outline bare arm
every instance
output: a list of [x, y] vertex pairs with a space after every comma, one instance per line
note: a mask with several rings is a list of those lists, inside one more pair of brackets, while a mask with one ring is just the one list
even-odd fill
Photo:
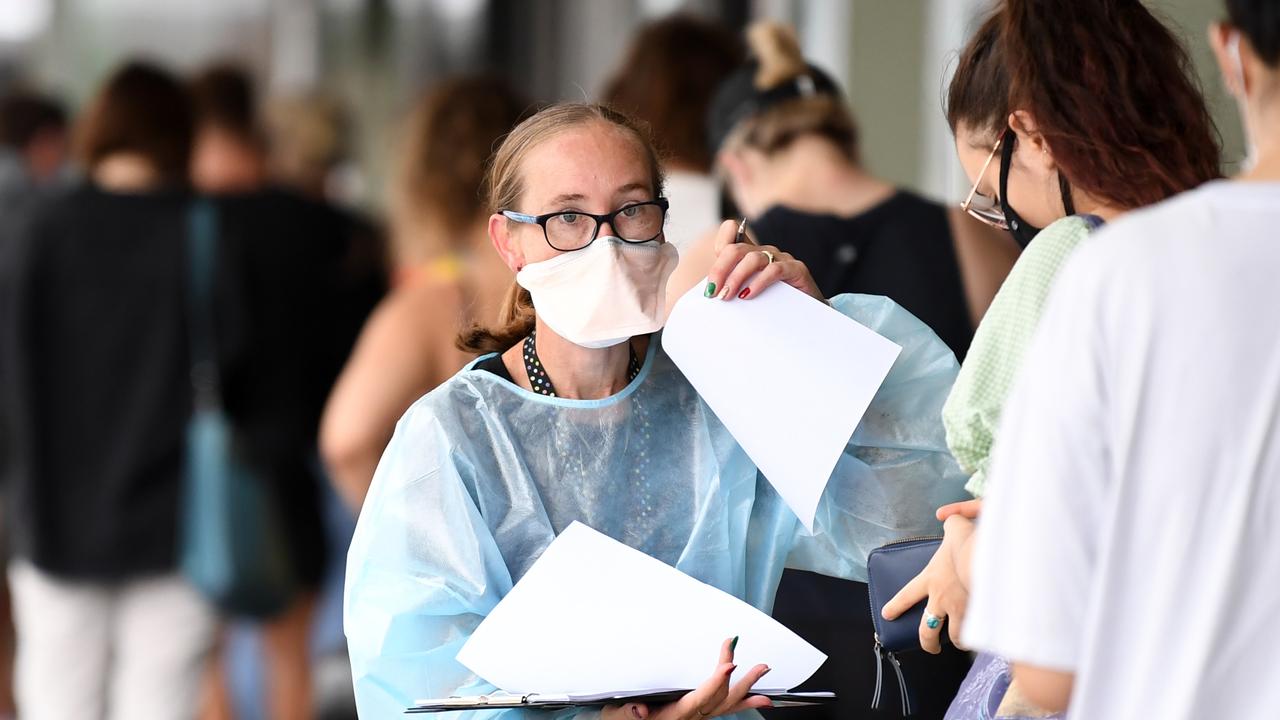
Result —
[[1008, 273], [1018, 258], [1020, 251], [1016, 243], [1008, 233], [986, 225], [969, 216], [958, 208], [951, 208], [948, 214], [963, 284], [973, 326], [977, 326]]
[[1012, 669], [1014, 680], [1023, 695], [1038, 708], [1055, 713], [1064, 712], [1068, 707], [1074, 683], [1074, 674], [1065, 672], [1035, 667], [1014, 662]]
[[445, 367], [441, 357], [455, 358], [452, 333], [456, 331], [454, 303], [441, 301], [441, 293], [420, 287], [401, 290], [384, 300], [366, 323], [353, 352], [328, 399], [320, 429], [320, 451], [339, 494], [352, 509], [359, 511], [378, 463], [400, 417], [417, 398], [442, 381], [457, 368]]

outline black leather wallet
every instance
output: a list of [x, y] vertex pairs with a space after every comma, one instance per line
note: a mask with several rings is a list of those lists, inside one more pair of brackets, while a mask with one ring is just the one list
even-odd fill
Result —
[[911, 694], [906, 683], [896, 653], [920, 649], [919, 630], [926, 604], [924, 599], [892, 621], [885, 620], [881, 614], [884, 606], [909, 582], [925, 568], [941, 545], [942, 537], [925, 537], [902, 540], [872, 550], [868, 557], [868, 582], [872, 621], [875, 632], [875, 652], [877, 656], [877, 675], [872, 707], [878, 709], [881, 695], [883, 661], [888, 659], [897, 676], [904, 715], [911, 715]]

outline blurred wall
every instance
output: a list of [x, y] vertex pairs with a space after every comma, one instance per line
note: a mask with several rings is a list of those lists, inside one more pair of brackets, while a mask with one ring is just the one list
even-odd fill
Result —
[[[377, 207], [400, 119], [425, 85], [450, 73], [486, 69], [502, 73], [540, 101], [593, 99], [614, 66], [634, 27], [644, 19], [683, 9], [717, 18], [738, 29], [751, 18], [772, 17], [796, 24], [809, 58], [829, 71], [844, 85], [862, 130], [864, 161], [875, 173], [938, 198], [956, 200], [967, 191], [942, 113], [942, 99], [959, 48], [989, 4], [988, 0], [0, 0], [0, 83], [21, 75], [62, 95], [74, 105], [82, 101], [116, 63], [137, 54], [160, 59], [185, 72], [213, 60], [235, 57], [255, 72], [263, 89], [278, 93], [320, 88], [346, 102], [353, 116], [352, 148], [362, 177], [359, 201]], [[1207, 44], [1205, 27], [1221, 13], [1219, 0], [1148, 0], [1150, 6], [1181, 32], [1192, 54], [1225, 144], [1227, 159], [1234, 161], [1242, 155], [1242, 140], [1234, 105], [1220, 82]], [[35, 34], [16, 38], [5, 32], [6, 23], [38, 23]]]

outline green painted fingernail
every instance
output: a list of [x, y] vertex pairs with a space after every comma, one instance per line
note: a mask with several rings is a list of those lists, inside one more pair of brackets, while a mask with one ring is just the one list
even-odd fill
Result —
[[714, 296], [716, 291], [716, 286], [714, 282], [708, 282], [704, 291], [704, 298], [710, 298]]
[[731, 653], [735, 651], [738, 643], [739, 637], [735, 636], [732, 640], [730, 645], [730, 649]]

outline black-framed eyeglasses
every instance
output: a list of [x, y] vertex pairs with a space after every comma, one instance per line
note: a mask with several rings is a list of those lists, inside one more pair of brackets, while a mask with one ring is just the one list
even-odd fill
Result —
[[552, 248], [562, 252], [568, 252], [583, 249], [597, 238], [601, 224], [608, 223], [620, 239], [628, 243], [638, 244], [652, 241], [661, 236], [669, 203], [666, 198], [660, 197], [651, 201], [630, 204], [604, 215], [596, 215], [579, 211], [563, 211], [539, 215], [530, 215], [508, 210], [501, 211], [502, 215], [515, 222], [540, 225], [543, 229], [545, 239]]

